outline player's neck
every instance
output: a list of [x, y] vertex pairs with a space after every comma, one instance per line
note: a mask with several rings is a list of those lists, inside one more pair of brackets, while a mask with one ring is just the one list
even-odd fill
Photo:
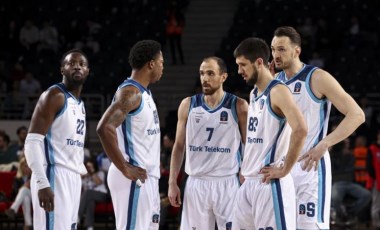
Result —
[[265, 71], [260, 74], [256, 83], [257, 84], [255, 84], [258, 89], [258, 93], [260, 94], [266, 89], [270, 82], [274, 79], [272, 75], [269, 71]]
[[142, 71], [137, 71], [133, 70], [131, 75], [131, 79], [132, 79], [137, 82], [145, 88], [148, 88], [150, 81], [147, 76], [148, 76], [148, 75], [141, 72]]
[[303, 68], [304, 65], [299, 59], [295, 61], [294, 64], [292, 64], [289, 68], [284, 70], [284, 71], [286, 75], [286, 77], [288, 80], [292, 78], [297, 75], [302, 68]]
[[215, 108], [219, 105], [222, 100], [224, 96], [224, 92], [223, 90], [219, 90], [214, 93], [215, 94], [210, 95], [206, 95], [204, 96], [204, 100], [208, 107], [211, 108]]

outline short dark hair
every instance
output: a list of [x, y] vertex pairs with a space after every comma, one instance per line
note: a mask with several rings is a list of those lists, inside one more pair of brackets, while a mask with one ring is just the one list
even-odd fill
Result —
[[243, 56], [252, 62], [256, 61], [258, 58], [262, 58], [264, 63], [264, 65], [268, 67], [268, 64], [270, 56], [270, 51], [269, 47], [265, 41], [263, 39], [255, 37], [251, 37], [244, 40], [240, 43], [234, 51], [234, 57], [236, 58], [240, 56]]
[[89, 64], [89, 60], [87, 56], [84, 52], [79, 49], [72, 49], [68, 51], [63, 54], [61, 58], [61, 62], [60, 60], [61, 68], [64, 64], [64, 61], [67, 56], [72, 53], [79, 53], [84, 56], [87, 61], [88, 66]]
[[133, 69], [140, 69], [148, 62], [156, 58], [159, 53], [161, 50], [161, 44], [156, 41], [152, 40], [144, 40], [137, 42], [131, 49], [129, 55], [129, 63]]
[[290, 26], [283, 26], [277, 28], [274, 33], [274, 36], [279, 37], [285, 36], [289, 38], [292, 43], [300, 47], [301, 47], [301, 43], [302, 43], [300, 34], [292, 27]]
[[0, 131], [0, 137], [2, 137], [5, 143], [6, 142], [8, 145], [10, 143], [10, 139], [9, 135], [4, 132], [5, 131]]
[[212, 57], [208, 57], [204, 58], [202, 62], [210, 60], [215, 60], [217, 63], [219, 67], [219, 70], [221, 74], [226, 73], [227, 73], [227, 66], [223, 59], [220, 58], [215, 56], [210, 56]]
[[22, 126], [16, 129], [18, 130], [16, 130], [17, 136], [22, 130], [26, 130], [27, 131], [28, 130], [26, 126]]

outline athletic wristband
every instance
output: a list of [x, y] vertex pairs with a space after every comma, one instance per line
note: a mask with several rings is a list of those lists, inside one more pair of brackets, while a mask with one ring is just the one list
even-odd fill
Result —
[[37, 181], [37, 186], [38, 190], [48, 187], [50, 187], [50, 185], [45, 172], [44, 165], [45, 160], [44, 155], [44, 140], [45, 136], [35, 133], [29, 133], [26, 138], [24, 147], [25, 149], [25, 155], [27, 163]]

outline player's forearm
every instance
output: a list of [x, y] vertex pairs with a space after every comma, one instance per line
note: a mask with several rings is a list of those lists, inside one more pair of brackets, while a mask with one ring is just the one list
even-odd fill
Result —
[[182, 147], [174, 146], [173, 149], [171, 158], [170, 171], [169, 180], [169, 184], [177, 184], [177, 178], [180, 172], [184, 156], [184, 148]]
[[294, 165], [297, 161], [301, 150], [304, 144], [307, 133], [307, 130], [306, 130], [302, 128], [300, 128], [292, 130], [291, 138], [290, 139], [290, 143], [283, 170], [287, 174], [289, 173]]
[[104, 150], [108, 157], [115, 166], [122, 172], [125, 167], [125, 160], [118, 146], [117, 137], [115, 129], [105, 126], [102, 126], [98, 127], [97, 132], [98, 135]]

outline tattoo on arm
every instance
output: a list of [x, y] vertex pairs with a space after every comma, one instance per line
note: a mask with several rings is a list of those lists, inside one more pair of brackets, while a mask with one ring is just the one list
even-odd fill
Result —
[[142, 97], [141, 98], [141, 93], [136, 90], [132, 89], [126, 89], [119, 93], [116, 98], [116, 102], [115, 102], [112, 110], [111, 111], [108, 123], [114, 124], [117, 126], [121, 124], [125, 118], [126, 115], [130, 112], [136, 109], [137, 109], [140, 104]]

